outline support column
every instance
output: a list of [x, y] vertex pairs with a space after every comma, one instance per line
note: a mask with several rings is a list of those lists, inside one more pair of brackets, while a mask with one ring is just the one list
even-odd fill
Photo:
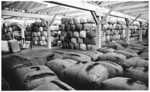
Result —
[[129, 19], [125, 18], [127, 28], [126, 31], [126, 43], [129, 43], [129, 35], [130, 37], [129, 28]]
[[50, 21], [49, 20], [47, 24], [46, 21], [44, 19], [40, 18], [40, 19], [44, 24], [45, 22], [45, 24], [47, 27], [48, 28], [47, 33], [48, 34], [47, 39], [47, 44], [49, 45], [47, 45], [50, 50], [52, 48], [51, 43], [51, 32], [50, 28], [55, 19], [57, 15], [54, 15], [53, 19]]
[[99, 48], [101, 48], [101, 35], [102, 33], [101, 28], [102, 30], [101, 23], [100, 24], [101, 17], [99, 16], [97, 16], [98, 24], [96, 26], [96, 46], [97, 50]]
[[140, 24], [139, 37], [139, 41], [142, 42], [142, 38], [143, 32], [142, 32], [143, 30], [143, 26], [141, 21], [140, 20]]

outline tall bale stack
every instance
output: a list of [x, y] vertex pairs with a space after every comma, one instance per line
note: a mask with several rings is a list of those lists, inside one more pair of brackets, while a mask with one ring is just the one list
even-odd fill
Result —
[[65, 36], [62, 44], [64, 44], [63, 47], [66, 48], [76, 49], [85, 50], [92, 50], [92, 48], [87, 48], [90, 47], [94, 47], [93, 45], [97, 44], [95, 43], [96, 31], [96, 26], [93, 19], [92, 20], [92, 16], [85, 16], [83, 17], [73, 17], [75, 18], [69, 17], [65, 17], [61, 19], [61, 23], [62, 23], [60, 26], [60, 30], [64, 32], [66, 32], [67, 35]]

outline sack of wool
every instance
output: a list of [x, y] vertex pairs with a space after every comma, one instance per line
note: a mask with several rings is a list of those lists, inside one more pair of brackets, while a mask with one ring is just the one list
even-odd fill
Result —
[[78, 73], [78, 75], [77, 75], [75, 83], [77, 87], [75, 88], [82, 90], [88, 90], [86, 89], [90, 90], [94, 90], [95, 88], [95, 86], [100, 85], [101, 85], [102, 81], [106, 80], [107, 78], [108, 80], [108, 70], [103, 66], [98, 63], [90, 62], [91, 63], [87, 63], [83, 65], [83, 66]]
[[[22, 88], [22, 90], [26, 90], [26, 89], [30, 90], [36, 87], [37, 87], [42, 84], [46, 83], [48, 81], [54, 80], [58, 79], [58, 78], [54, 72], [47, 67], [42, 65], [37, 65], [33, 66], [27, 67], [16, 69], [15, 73], [18, 80], [18, 86], [21, 86]], [[46, 76], [43, 76], [44, 75]]]
[[117, 22], [117, 21], [116, 17], [113, 17], [109, 18], [110, 23], [112, 24], [116, 24]]
[[70, 67], [76, 64], [77, 62], [77, 61], [70, 59], [53, 59], [55, 60], [48, 61], [45, 65], [52, 70], [53, 70], [56, 75], [62, 80], [64, 79], [64, 75], [63, 74], [66, 68], [67, 69], [69, 67]]
[[73, 18], [69, 18], [68, 20], [68, 24], [73, 25], [74, 23], [74, 22]]
[[71, 42], [75, 44], [76, 42], [77, 44], [77, 39], [75, 38], [71, 38]]
[[83, 28], [82, 24], [76, 24], [75, 28], [77, 32], [78, 31], [81, 31]]
[[148, 55], [149, 57], [148, 52], [144, 52], [138, 56], [144, 59], [148, 59]]
[[87, 39], [88, 38], [92, 38], [91, 39], [95, 37], [96, 35], [95, 31], [91, 30], [88, 30], [86, 34]]
[[29, 26], [27, 26], [26, 29], [26, 31], [32, 31], [32, 28]]
[[116, 50], [121, 50], [125, 48], [120, 45], [121, 44], [114, 42], [112, 42], [108, 44], [107, 47], [112, 48]]
[[110, 36], [106, 36], [106, 42], [109, 42], [110, 40]]
[[87, 17], [81, 17], [80, 21], [81, 23], [82, 24], [87, 23]]
[[142, 59], [139, 57], [133, 57], [131, 58], [130, 58], [126, 60], [125, 61], [123, 64], [125, 67], [148, 67], [148, 61], [144, 59]]
[[65, 31], [70, 31], [70, 25], [69, 24], [65, 24]]
[[37, 36], [41, 36], [41, 32], [37, 32]]
[[53, 81], [49, 81], [45, 83], [40, 85], [37, 87], [31, 90], [33, 91], [44, 90], [48, 91], [49, 90], [60, 90], [58, 91], [63, 90], [61, 91], [65, 90], [69, 91], [70, 90], [75, 90], [75, 89], [63, 82], [59, 80], [51, 80]]
[[80, 49], [80, 45], [77, 43], [74, 44], [74, 49], [79, 50]]
[[47, 42], [45, 41], [43, 41], [43, 45], [46, 46], [47, 44]]
[[34, 44], [37, 45], [38, 44], [37, 41], [34, 41]]
[[101, 85], [101, 88], [105, 90], [147, 90], [148, 89], [146, 85], [139, 81], [136, 81], [132, 79], [123, 77], [113, 77], [115, 78], [111, 78], [103, 81]]
[[106, 36], [110, 36], [110, 30], [106, 30]]
[[79, 38], [79, 32], [75, 31], [74, 33], [73, 31], [73, 37], [78, 38]]
[[108, 69], [109, 74], [109, 78], [117, 77], [118, 76], [122, 76], [123, 72], [123, 70], [122, 66], [119, 65], [113, 62], [109, 61], [95, 61], [98, 63], [102, 65]]
[[72, 31], [68, 31], [67, 33], [67, 37], [70, 38], [74, 37], [73, 36], [73, 32]]
[[82, 38], [78, 38], [78, 42], [79, 44], [83, 44], [83, 39]]
[[[13, 31], [11, 27], [9, 27], [8, 30], [8, 32], [12, 32]], [[13, 30], [16, 31], [20, 31], [18, 30]]]
[[128, 69], [127, 69], [124, 71], [124, 75], [125, 77], [132, 78], [132, 79], [141, 81], [147, 84], [148, 84], [148, 67], [147, 69], [144, 67], [138, 67], [134, 68], [132, 67]]
[[39, 27], [39, 31], [43, 31], [43, 27]]
[[102, 29], [103, 27], [103, 31], [107, 31], [105, 30], [109, 29], [108, 24], [104, 24], [106, 25], [103, 25]]
[[81, 32], [80, 30], [80, 38], [86, 38], [86, 31], [82, 30]]
[[122, 30], [126, 30], [127, 26], [126, 28], [126, 25], [122, 25]]
[[70, 25], [70, 29], [71, 31], [75, 31], [76, 25]]
[[47, 31], [49, 29], [47, 27], [43, 27], [43, 31]]
[[41, 36], [40, 39], [41, 41], [45, 41], [46, 40], [45, 36]]
[[133, 57], [138, 57], [138, 54], [129, 52], [122, 50], [116, 50], [113, 52], [124, 55], [128, 58], [126, 59]]
[[34, 26], [33, 29], [33, 30], [37, 32], [38, 30], [39, 32], [39, 28]]
[[[13, 29], [10, 29], [10, 30], [15, 31], [21, 31], [21, 28], [16, 25], [11, 28]], [[8, 31], [9, 31], [9, 30], [8, 30]]]
[[62, 24], [68, 24], [68, 18], [62, 18], [61, 21]]
[[96, 51], [97, 50], [97, 46], [95, 45], [91, 45], [92, 47], [92, 51]]
[[74, 23], [75, 24], [80, 24], [80, 17], [75, 17], [74, 19], [73, 17]]
[[[50, 28], [50, 30], [59, 30], [59, 26], [53, 26], [53, 24]], [[69, 30], [70, 30], [70, 29], [69, 28]]]
[[117, 24], [113, 24], [112, 27], [113, 30], [116, 30], [117, 28]]
[[17, 40], [13, 39], [11, 40], [9, 40], [8, 43], [10, 51], [14, 53], [15, 52], [19, 52], [20, 50], [20, 48]]
[[53, 60], [56, 59], [61, 59], [65, 56], [67, 52], [65, 51], [58, 51], [60, 50], [56, 51], [50, 52], [51, 53], [46, 56], [47, 61]]
[[67, 59], [71, 59], [81, 62], [91, 62], [91, 58], [89, 56], [82, 54], [74, 52], [67, 52], [67, 54], [62, 58]]
[[40, 45], [43, 46], [43, 41], [40, 41]]
[[42, 27], [46, 26], [44, 22], [41, 22], [41, 25]]
[[86, 47], [86, 45], [84, 44], [80, 44], [80, 50], [87, 50]]
[[59, 30], [64, 31], [65, 31], [65, 24], [60, 24], [59, 26]]
[[3, 41], [3, 39], [1, 44], [2, 48], [1, 46], [2, 52], [6, 53], [9, 52], [9, 48], [8, 41]]
[[118, 64], [123, 64], [125, 62], [126, 58], [127, 57], [121, 54], [113, 53], [107, 53], [105, 54], [104, 54], [100, 56], [99, 56], [98, 60], [103, 61], [105, 60], [108, 61], [106, 60], [111, 61]]
[[125, 48], [129, 46], [129, 44], [123, 41], [117, 41], [117, 43], [118, 43], [124, 47], [125, 47]]
[[96, 43], [95, 39], [85, 38], [84, 37], [83, 42], [86, 44], [91, 45], [95, 45]]
[[96, 50], [103, 53], [113, 53], [115, 50], [111, 48], [103, 47], [99, 48]]
[[74, 49], [74, 44], [73, 43], [69, 43], [69, 47], [70, 49]]
[[80, 51], [82, 52], [78, 52], [86, 55], [87, 55], [91, 57], [92, 61], [96, 61], [100, 55], [104, 54], [103, 53], [96, 51]]
[[92, 45], [87, 45], [87, 50], [92, 50]]
[[[102, 42], [105, 42], [106, 41], [106, 37], [104, 36], [101, 38]], [[110, 37], [112, 37], [110, 36]], [[111, 39], [111, 38], [110, 39]]]
[[90, 24], [86, 23], [87, 24], [83, 24], [83, 30], [87, 31], [88, 30], [90, 29]]

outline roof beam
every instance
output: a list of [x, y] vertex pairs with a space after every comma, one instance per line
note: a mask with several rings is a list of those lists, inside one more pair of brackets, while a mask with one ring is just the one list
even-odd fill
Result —
[[52, 16], [45, 15], [33, 14], [25, 13], [21, 12], [9, 11], [2, 10], [2, 16], [15, 16], [20, 17], [33, 18], [41, 18], [49, 20], [53, 19], [52, 18]]
[[2, 7], [9, 7], [7, 6], [20, 2], [18, 1], [4, 1], [5, 3], [2, 2]]
[[28, 10], [28, 12], [35, 12], [39, 10], [43, 9], [47, 7], [47, 5], [42, 5], [39, 7], [35, 7], [31, 9]]
[[142, 14], [140, 14], [128, 25], [132, 25], [132, 23], [138, 19]]
[[140, 11], [142, 12], [137, 12], [129, 13], [127, 14], [131, 15], [144, 14], [148, 14], [148, 11]]
[[142, 11], [148, 11], [148, 8], [138, 8], [140, 9], [136, 9], [126, 10], [122, 12], [124, 13], [129, 13]]
[[104, 1], [103, 1], [101, 5], [100, 3], [100, 6], [104, 6], [103, 7], [112, 5], [117, 4], [122, 4], [126, 2], [130, 2], [128, 1], [106, 1], [108, 2]]
[[116, 9], [115, 8], [116, 12], [118, 10], [124, 10], [134, 8], [143, 7], [148, 6], [148, 3], [142, 3], [140, 4], [136, 4], [128, 6], [123, 6]]

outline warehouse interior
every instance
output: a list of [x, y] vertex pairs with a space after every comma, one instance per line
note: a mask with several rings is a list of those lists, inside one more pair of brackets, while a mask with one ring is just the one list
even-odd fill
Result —
[[115, 90], [149, 90], [149, 17], [149, 1], [111, 1], [89, 0], [72, 1], [66, 0], [34, 1], [1, 1], [2, 8], [1, 9], [1, 70], [1, 79], [2, 91], [18, 90], [21, 91], [25, 90], [29, 91], [44, 90]]

